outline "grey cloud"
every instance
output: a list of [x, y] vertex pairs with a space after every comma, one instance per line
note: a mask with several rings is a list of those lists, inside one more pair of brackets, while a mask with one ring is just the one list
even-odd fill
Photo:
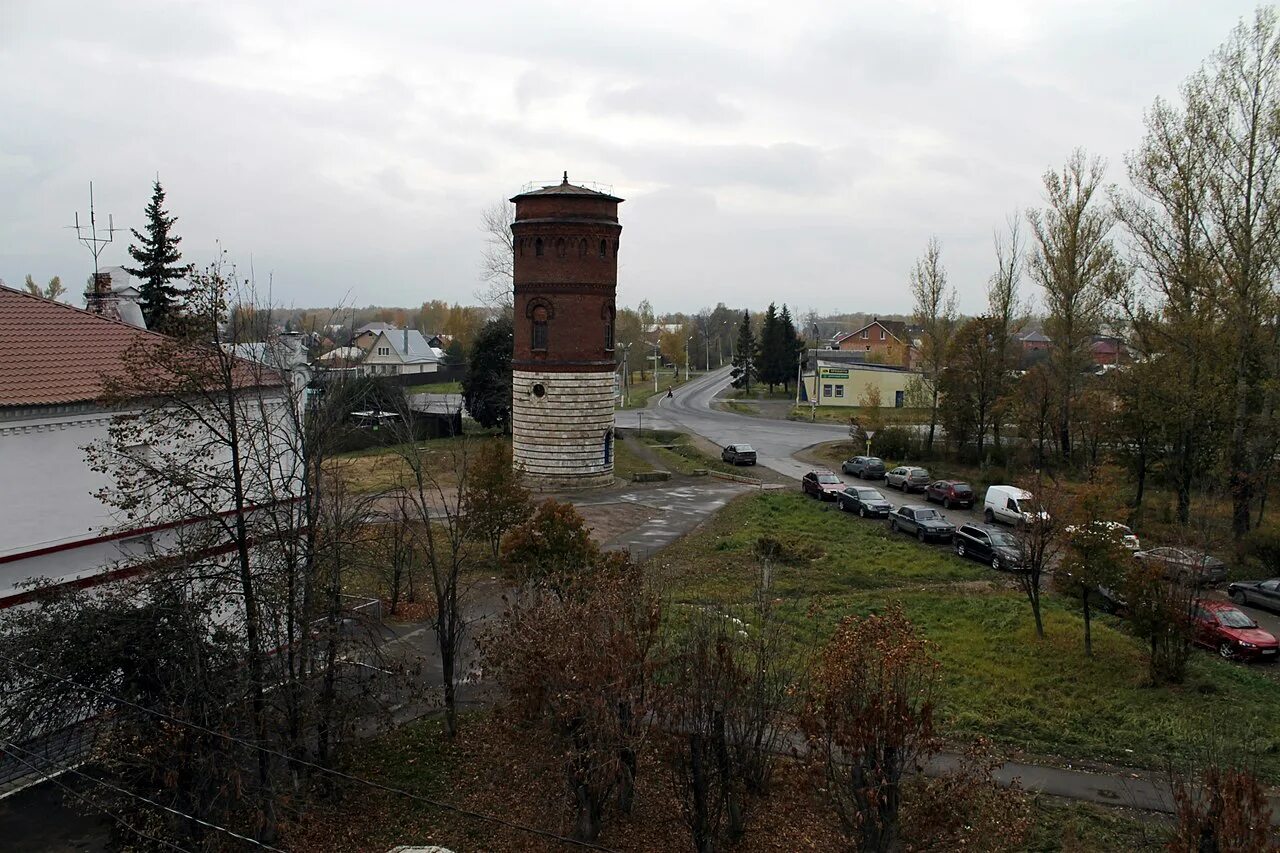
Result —
[[624, 87], [616, 87], [595, 93], [587, 104], [594, 115], [636, 114], [679, 119], [697, 124], [717, 124], [734, 123], [742, 119], [742, 111], [719, 96], [694, 86], [655, 81]]

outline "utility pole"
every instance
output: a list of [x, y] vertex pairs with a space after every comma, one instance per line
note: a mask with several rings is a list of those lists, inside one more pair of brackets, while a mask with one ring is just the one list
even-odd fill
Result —
[[694, 336], [688, 336], [686, 342], [686, 382], [690, 381], [690, 346]]
[[798, 408], [800, 404], [801, 385], [803, 378], [803, 369], [805, 361], [805, 352], [802, 350], [798, 355], [797, 378], [797, 383], [796, 400], [795, 404]]
[[623, 352], [623, 409], [629, 405], [629, 387], [630, 383], [629, 362], [629, 349], [632, 343], [626, 343], [621, 345]]
[[658, 393], [658, 371], [660, 363], [660, 343], [656, 342], [651, 345], [654, 347], [654, 355], [651, 357], [654, 362], [654, 367], [653, 371], [654, 379], [654, 393]]

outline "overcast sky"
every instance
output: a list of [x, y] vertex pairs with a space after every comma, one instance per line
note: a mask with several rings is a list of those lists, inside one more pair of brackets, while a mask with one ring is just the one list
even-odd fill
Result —
[[[251, 261], [261, 290], [271, 274], [274, 302], [289, 306], [353, 304], [415, 305], [432, 298], [471, 302], [478, 285], [481, 210], [535, 180], [599, 181], [624, 198], [619, 301], [631, 305], [647, 297], [658, 311], [785, 301], [803, 310], [908, 312], [907, 273], [931, 235], [937, 235], [963, 311], [980, 312], [992, 262], [992, 233], [1008, 215], [1041, 203], [1040, 175], [1080, 145], [1109, 159], [1111, 180], [1123, 182], [1123, 156], [1141, 140], [1143, 111], [1156, 96], [1168, 96], [1254, 7], [1246, 2], [967, 2], [963, 3], [655, 2], [632, 3], [242, 2], [0, 0], [0, 279], [17, 286], [28, 271], [43, 280], [57, 273], [78, 292], [93, 263], [65, 226], [86, 213], [91, 179], [101, 218], [140, 228], [154, 175], [162, 178], [187, 260], [203, 266], [221, 245], [244, 271]], [[125, 262], [127, 233], [102, 255], [106, 265]]]

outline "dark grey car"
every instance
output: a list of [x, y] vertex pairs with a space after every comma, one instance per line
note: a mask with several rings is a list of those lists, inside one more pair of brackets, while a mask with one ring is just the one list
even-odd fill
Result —
[[852, 486], [846, 488], [836, 496], [838, 507], [842, 510], [856, 513], [861, 517], [871, 517], [882, 518], [887, 517], [892, 508], [890, 504], [878, 490], [868, 487]]
[[958, 556], [988, 563], [995, 570], [1014, 570], [1020, 565], [1020, 550], [1015, 535], [992, 525], [963, 524], [954, 536], [955, 551]]
[[923, 505], [901, 506], [888, 514], [890, 531], [901, 530], [909, 534], [913, 534], [922, 542], [933, 540], [950, 542], [957, 528], [944, 518], [940, 512], [931, 507]]
[[1280, 611], [1280, 577], [1258, 581], [1237, 581], [1230, 584], [1227, 591], [1231, 599], [1238, 605], [1250, 605]]
[[1206, 553], [1189, 548], [1167, 547], [1160, 547], [1134, 553], [1136, 559], [1161, 565], [1166, 578], [1182, 582], [1192, 582], [1200, 586], [1225, 582], [1227, 575], [1227, 567], [1223, 561]]

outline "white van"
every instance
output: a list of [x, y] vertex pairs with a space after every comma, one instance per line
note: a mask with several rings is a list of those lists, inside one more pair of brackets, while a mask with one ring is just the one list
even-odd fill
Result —
[[1000, 522], [1013, 525], [1023, 524], [1036, 519], [1047, 519], [1048, 515], [1039, 507], [1031, 493], [1017, 487], [1006, 485], [994, 485], [987, 488], [984, 500], [984, 518], [987, 523]]

